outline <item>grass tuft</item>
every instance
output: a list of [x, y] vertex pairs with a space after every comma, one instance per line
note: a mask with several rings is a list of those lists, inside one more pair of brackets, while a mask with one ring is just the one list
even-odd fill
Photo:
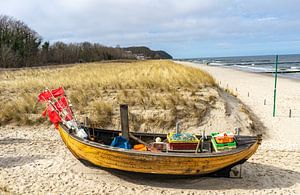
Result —
[[113, 110], [112, 105], [109, 104], [105, 102], [101, 101], [96, 101], [91, 103], [92, 110], [91, 111], [92, 116], [91, 118], [91, 122], [94, 123], [100, 124], [100, 127], [105, 127], [109, 125], [111, 125], [112, 121]]

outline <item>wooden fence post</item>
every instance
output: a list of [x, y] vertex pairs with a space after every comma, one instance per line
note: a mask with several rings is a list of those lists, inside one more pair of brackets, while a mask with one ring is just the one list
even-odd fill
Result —
[[122, 135], [124, 137], [128, 140], [129, 140], [129, 129], [128, 114], [128, 105], [123, 105], [125, 104], [121, 105], [120, 106], [121, 125]]

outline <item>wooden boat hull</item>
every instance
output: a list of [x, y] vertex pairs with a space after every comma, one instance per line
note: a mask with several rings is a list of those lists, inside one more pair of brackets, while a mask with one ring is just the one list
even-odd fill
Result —
[[59, 125], [59, 132], [65, 144], [76, 158], [87, 161], [93, 164], [101, 167], [114, 169], [133, 172], [157, 174], [186, 175], [199, 175], [212, 173], [237, 164], [245, 162], [257, 149], [260, 143], [259, 139], [253, 144], [240, 150], [235, 150], [235, 152], [226, 152], [221, 155], [217, 154], [204, 154], [200, 153], [196, 154], [193, 153], [184, 155], [176, 153], [157, 153], [140, 151], [128, 150], [125, 149], [112, 147], [83, 140], [68, 133], [66, 129], [63, 125]]

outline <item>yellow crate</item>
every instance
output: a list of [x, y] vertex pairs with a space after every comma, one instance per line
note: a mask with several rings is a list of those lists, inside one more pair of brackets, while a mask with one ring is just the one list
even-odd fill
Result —
[[188, 136], [193, 138], [193, 140], [184, 140], [186, 141], [180, 140], [174, 140], [170, 139], [177, 133], [172, 132], [168, 134], [167, 137], [168, 143], [198, 143], [199, 141], [199, 140], [194, 134], [186, 133], [179, 134], [178, 137], [182, 137], [183, 138]]

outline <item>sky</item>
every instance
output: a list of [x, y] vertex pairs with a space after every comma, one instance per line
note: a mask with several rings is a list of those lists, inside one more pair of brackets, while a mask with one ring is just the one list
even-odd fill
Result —
[[292, 54], [300, 53], [300, 0], [0, 0], [0, 14], [11, 16], [24, 22], [41, 36], [44, 41], [62, 41], [67, 43], [88, 41], [114, 47], [118, 45], [122, 47], [131, 46], [147, 46], [154, 50], [165, 50], [175, 58], [186, 58], [228, 56]]

